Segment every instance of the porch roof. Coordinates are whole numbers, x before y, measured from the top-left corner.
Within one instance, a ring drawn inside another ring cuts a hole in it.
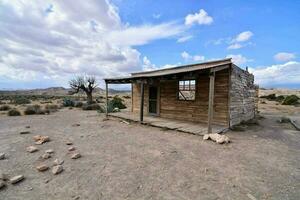
[[[231,58],[226,58],[228,59],[217,60],[206,62],[198,63],[196,64],[184,65],[171,68],[162,69],[150,71],[132,73],[131,76],[123,77],[110,78],[106,78],[104,79],[106,83],[130,83],[137,80],[150,78],[154,77],[158,77],[171,75],[190,72],[208,69],[221,67],[225,65],[231,64]]]

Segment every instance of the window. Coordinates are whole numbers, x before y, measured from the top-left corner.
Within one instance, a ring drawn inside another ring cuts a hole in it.
[[[179,84],[178,93],[178,99],[180,100],[184,100],[188,101],[191,100],[195,100],[196,86],[196,81],[194,80],[180,80],[178,86]]]

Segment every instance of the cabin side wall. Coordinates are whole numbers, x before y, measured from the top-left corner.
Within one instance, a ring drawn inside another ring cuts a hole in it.
[[[255,105],[256,98],[257,94],[256,85],[254,85],[254,76],[248,72],[241,69],[233,65],[231,69],[230,81],[231,85],[230,90],[230,126],[232,126],[240,123],[243,121],[247,121],[253,118],[254,118],[256,110]]]
[[[161,117],[182,120],[187,121],[207,123],[208,117],[208,110],[209,88],[209,78],[208,74],[201,74],[196,80],[196,96],[194,101],[188,101],[178,100],[177,93],[178,95],[178,80],[165,80],[161,81],[159,85],[160,93],[160,108],[159,112]],[[229,69],[216,72],[215,83],[214,108],[213,124],[220,124],[228,126],[229,122],[228,114],[229,106],[228,108],[229,80]],[[138,113],[140,108],[140,84],[133,84],[133,112]],[[148,86],[145,90],[144,111],[145,114],[148,113]]]

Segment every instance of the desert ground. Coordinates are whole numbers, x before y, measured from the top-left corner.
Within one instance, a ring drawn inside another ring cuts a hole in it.
[[[245,131],[229,131],[225,134],[230,137],[231,143],[222,145],[209,141],[205,141],[199,136],[132,123],[127,124],[113,117],[106,121],[104,114],[100,114],[95,111],[84,111],[78,108],[70,109],[64,108],[48,115],[8,116],[0,114],[0,152],[6,153],[6,158],[0,161],[0,173],[4,173],[11,177],[19,174],[24,175],[25,179],[14,185],[7,183],[6,187],[0,190],[0,199],[138,199],[239,199],[244,200],[262,199],[295,200],[300,199],[300,133],[289,123],[278,123],[277,120],[284,116],[300,117],[300,107],[279,105],[275,102],[266,101],[259,104],[260,118],[257,124],[248,125]],[[53,175],[51,171],[53,161],[57,158],[65,161],[62,165],[64,170],[59,174]],[[67,150],[71,145],[66,145],[66,141],[72,141],[73,145],[82,156],[77,159],[70,159],[71,153]],[[50,137],[50,141],[36,146],[33,139],[34,135],[46,135]],[[48,149],[55,150],[51,158],[44,160],[40,157]],[[48,165],[50,169],[40,173],[35,167],[42,163]],[[26,146],[35,145],[39,151],[32,153],[26,152]],[[20,134],[21,131],[30,131],[30,134]]]

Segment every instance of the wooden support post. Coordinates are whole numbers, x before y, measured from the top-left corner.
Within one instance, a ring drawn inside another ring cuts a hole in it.
[[[106,94],[106,119],[108,116],[108,84],[106,81],[106,92],[105,90]]]
[[[140,107],[140,123],[144,122],[143,121],[143,114],[144,108],[143,110],[144,104],[144,84],[142,81],[141,86],[141,92]]]
[[[215,76],[215,72],[211,72],[213,73],[210,73],[209,78],[210,76],[209,89],[209,97],[208,114],[208,133],[212,133],[212,126],[213,114],[214,98],[214,88]]]

